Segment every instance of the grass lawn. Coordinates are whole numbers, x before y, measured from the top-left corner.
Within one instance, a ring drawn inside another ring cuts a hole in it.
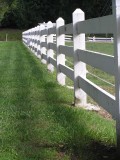
[[[7,35],[7,40],[10,41],[18,41],[22,39],[22,32],[24,31],[17,29],[2,29],[1,27],[0,32],[0,41],[6,41],[6,33]]]
[[[73,101],[73,91],[61,86],[57,84],[55,74],[48,73],[46,65],[41,64],[40,60],[36,58],[33,54],[29,52],[27,48],[20,42],[1,42],[0,45],[0,160],[89,160],[101,160],[105,159],[110,160],[116,160],[115,155],[116,146],[115,127],[115,123],[113,120],[109,120],[105,119],[96,113],[83,110],[84,109],[76,108],[71,105]]]

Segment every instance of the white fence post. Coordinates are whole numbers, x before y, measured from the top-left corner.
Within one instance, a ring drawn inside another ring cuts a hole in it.
[[[32,28],[32,50],[34,53],[34,28]]]
[[[117,148],[119,157],[120,159],[120,0],[112,0],[113,2],[113,13],[114,19],[113,17],[114,23],[113,21],[114,27],[114,47],[115,53],[114,51],[116,69],[115,76],[115,82],[116,96],[115,94],[116,98],[116,106],[115,106],[117,111],[116,114],[116,124],[117,140]]]
[[[32,30],[32,50],[34,54],[34,27]]]
[[[37,27],[35,27],[35,35],[34,39],[35,43],[35,47],[34,52],[37,57]]]
[[[36,27],[34,27],[34,53],[36,56]]]
[[[29,28],[29,47],[30,49],[31,37],[31,32]]]
[[[38,58],[38,25],[36,28],[36,55]]]
[[[38,25],[36,28],[36,55],[38,58]]]
[[[41,46],[42,42],[43,42],[47,41],[45,39],[45,35],[40,35],[40,39],[41,53],[41,62],[45,64],[47,63],[45,59],[42,58],[42,54],[46,55],[46,48]],[[45,26],[46,25],[42,24],[40,26],[40,32],[42,32],[44,29],[45,31]],[[41,33],[40,33],[40,34],[41,34]]]
[[[30,35],[31,39],[30,44],[30,48],[32,51],[32,27],[30,30]]]
[[[111,42],[113,42],[113,37],[111,37]]]
[[[65,85],[65,81],[66,77],[63,73],[61,73],[60,68],[59,64],[60,66],[60,64],[65,65],[65,55],[59,52],[59,46],[61,45],[65,45],[65,34],[60,34],[60,32],[59,28],[63,26],[64,26],[65,23],[63,19],[62,18],[58,18],[56,22],[56,35],[57,49],[57,59],[56,57],[57,61],[57,80],[59,84],[64,85]]]
[[[84,16],[84,12],[80,9],[76,9],[73,13],[73,37],[74,53],[74,104],[77,105],[85,106],[87,102],[87,96],[85,92],[81,89],[79,87],[78,76],[80,76],[86,78],[86,64],[82,62],[78,61],[77,50],[78,49],[83,49],[84,51],[85,47],[85,34],[81,33],[83,34],[78,34],[77,29],[77,24],[79,21],[83,21],[85,19]]]
[[[35,43],[34,38],[35,40],[35,28],[33,28],[33,43],[32,47],[33,45],[32,50],[34,54],[34,50],[35,46],[34,48]]]
[[[38,29],[37,34],[38,34],[37,39],[37,57],[40,58],[41,58],[40,45],[40,25],[38,25]]]
[[[94,35],[93,37],[93,42],[97,41],[96,40],[96,37]]]
[[[50,47],[49,43],[53,43],[53,34],[49,34],[49,28],[52,28],[53,26],[53,24],[50,20],[47,24],[47,62],[48,66],[47,66],[49,71],[53,72],[54,71],[54,67],[51,63],[50,65],[50,59],[49,61],[50,56],[52,59],[54,55],[54,53],[52,49],[50,49],[49,45]]]
[[[27,46],[29,49],[29,29],[27,32],[27,37],[26,35],[27,39]]]

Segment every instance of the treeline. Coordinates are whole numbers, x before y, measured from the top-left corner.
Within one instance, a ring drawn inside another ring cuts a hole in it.
[[[0,6],[4,4],[5,8],[4,13],[5,14],[1,13],[0,14],[4,15],[1,18],[1,25],[2,27],[21,28],[29,28],[34,26],[42,22],[48,22],[49,20],[53,22],[55,22],[58,17],[63,17],[66,21],[66,23],[70,23],[72,20],[72,13],[76,8],[80,8],[85,12],[86,18],[86,19],[91,18],[102,16],[109,14],[111,14],[112,8],[112,0],[0,0]],[[5,5],[6,3],[6,7]]]

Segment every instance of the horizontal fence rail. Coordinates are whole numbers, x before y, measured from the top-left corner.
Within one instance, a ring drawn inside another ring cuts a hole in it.
[[[107,55],[100,53],[86,50],[82,50],[78,49],[77,52],[79,61],[81,61],[87,64],[92,66],[93,67],[97,68],[104,71],[105,72],[106,72],[112,75],[115,75],[115,61],[113,56]]]
[[[90,19],[83,21],[77,23],[77,29],[78,33],[100,33],[98,34],[107,33],[113,33],[114,29],[113,28],[113,15],[108,15],[110,16],[106,16],[98,18]]]
[[[120,16],[119,8],[120,4],[119,0],[113,0],[113,14],[107,16],[85,20],[85,16],[83,11],[81,9],[77,9],[74,11],[72,16],[73,22],[69,24],[65,24],[64,19],[60,18],[57,19],[56,23],[49,22],[47,23],[42,23],[37,26],[22,33],[22,39],[24,44],[39,58],[47,64],[48,68],[52,73],[56,67],[57,76],[57,80],[61,85],[65,85],[65,80],[66,76],[70,78],[74,83],[74,101],[75,105],[83,106],[87,105],[87,93],[91,97],[101,106],[109,113],[113,116],[117,123],[117,142],[120,142],[120,101],[119,97],[120,92],[119,88],[120,84],[120,67],[119,69],[120,63],[120,43],[119,39],[120,35],[120,27],[118,27],[120,22],[119,18]],[[101,70],[115,77],[115,97],[89,80],[86,77],[87,72],[86,68],[86,64],[87,64],[93,67]],[[109,41],[114,42],[114,56],[106,55],[102,53],[86,50],[85,45],[85,34],[98,34],[109,33],[114,35],[114,39],[113,37],[106,39],[105,38],[89,37],[86,39],[89,41]],[[69,67],[65,64],[66,60],[66,56],[72,57],[73,61],[73,69]],[[72,42],[73,46],[66,46],[65,43],[68,42]],[[117,143],[118,146],[120,150],[120,143]]]
[[[109,38],[101,37],[97,37],[93,36],[95,37],[87,37],[86,40],[90,42],[111,42],[111,44],[114,40],[114,38],[113,37]]]

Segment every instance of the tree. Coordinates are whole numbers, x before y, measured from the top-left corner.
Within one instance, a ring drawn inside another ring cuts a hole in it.
[[[0,0],[1,1],[7,4],[7,10],[3,13],[5,13],[2,21],[2,25],[6,27],[14,27],[12,26],[19,28],[30,28],[36,25],[41,22],[48,22],[49,20],[53,22],[55,22],[57,18],[62,17],[65,19],[66,23],[71,23],[72,19],[72,13],[76,8],[80,8],[85,12],[86,18],[86,19],[91,18],[103,16],[107,14],[110,14],[112,10],[111,8],[112,0],[66,0],[41,0]]]

